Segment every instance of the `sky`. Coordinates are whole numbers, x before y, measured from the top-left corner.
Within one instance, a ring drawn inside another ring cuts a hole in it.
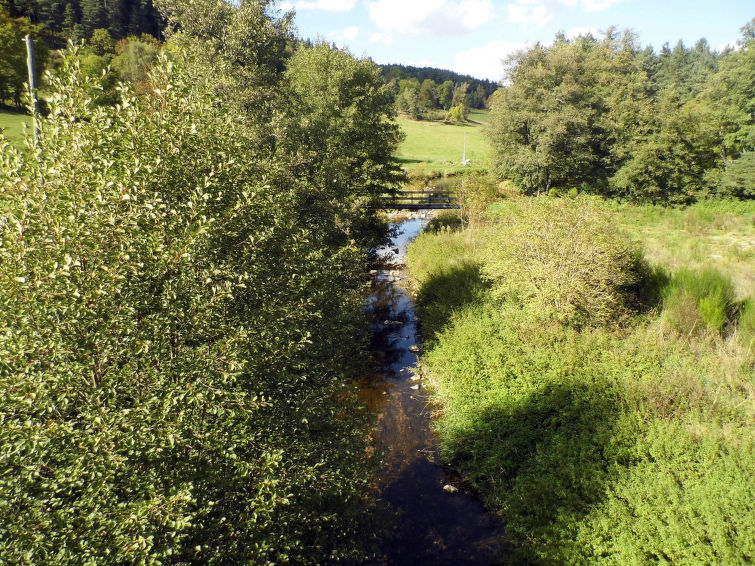
[[[504,78],[503,60],[508,54],[538,43],[550,44],[559,31],[573,37],[589,32],[598,37],[611,26],[621,31],[628,29],[635,33],[643,46],[651,45],[657,52],[665,42],[672,46],[680,40],[690,47],[703,37],[715,49],[722,49],[740,39],[740,29],[755,16],[755,0],[288,0],[279,3],[279,8],[296,10],[296,26],[301,38],[320,39],[347,48],[356,57],[368,57],[377,63],[395,63],[443,68],[497,82]]]

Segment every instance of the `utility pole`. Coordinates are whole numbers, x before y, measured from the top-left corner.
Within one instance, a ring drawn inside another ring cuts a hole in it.
[[[36,79],[34,69],[34,50],[33,41],[30,35],[27,35],[23,41],[25,42],[27,51],[27,61],[29,80],[29,89],[31,98],[34,128],[35,145],[38,145],[39,141],[38,107]]]

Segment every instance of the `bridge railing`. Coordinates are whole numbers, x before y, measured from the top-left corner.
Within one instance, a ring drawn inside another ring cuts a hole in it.
[[[459,208],[456,191],[428,190],[408,190],[401,191],[390,197],[385,197],[385,207],[390,208],[415,210],[418,209],[446,209]]]

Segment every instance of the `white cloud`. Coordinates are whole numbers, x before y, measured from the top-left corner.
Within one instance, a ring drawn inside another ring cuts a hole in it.
[[[456,35],[473,32],[492,20],[495,16],[492,0],[375,0],[368,4],[370,17],[380,31],[371,38],[375,42],[391,43],[393,34],[417,34],[423,32],[429,32],[438,35]]]
[[[582,0],[582,6],[585,12],[590,12],[603,11],[623,1],[624,0]]]
[[[542,27],[549,23],[559,12],[565,9],[578,9],[584,12],[593,12],[605,10],[625,0],[516,0],[506,6],[508,19],[509,22],[526,25],[533,24],[537,27]]]
[[[716,52],[721,53],[726,50],[729,49],[734,51],[738,51],[742,49],[743,45],[740,41],[730,41],[718,46],[714,49]]]
[[[352,10],[356,4],[356,0],[302,0],[293,2],[289,1],[280,3],[281,10],[286,11],[293,9],[298,11],[311,10],[317,10],[343,12]]]
[[[564,35],[568,39],[575,39],[581,36],[585,36],[590,35],[595,38],[599,38],[601,34],[597,28],[590,26],[584,27],[578,27],[572,28],[566,31]]]
[[[340,46],[345,47],[347,42],[354,41],[358,37],[361,30],[358,26],[351,26],[341,30],[329,32],[326,36],[329,42],[334,42]]]
[[[543,27],[552,20],[554,15],[553,8],[545,4],[528,0],[517,0],[517,2],[507,6],[508,15],[508,19],[511,23],[526,24],[534,24],[538,27]]]
[[[518,43],[496,40],[481,46],[477,46],[460,52],[456,54],[453,70],[462,74],[466,74],[495,81],[501,81],[505,75],[503,61],[508,55],[528,47],[527,43]]]

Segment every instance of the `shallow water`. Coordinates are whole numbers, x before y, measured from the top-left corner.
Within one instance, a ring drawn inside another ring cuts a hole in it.
[[[418,342],[418,330],[413,301],[403,286],[407,278],[403,265],[407,245],[427,223],[426,219],[412,219],[398,225],[399,234],[389,245],[377,251],[382,263],[373,278],[373,288],[366,307],[372,316],[372,352],[374,359],[374,373],[360,382],[361,394],[367,405],[378,413],[377,448],[384,452],[386,464],[379,478],[380,497],[396,512],[394,523],[382,543],[382,557],[376,563],[387,565],[489,565],[503,533],[502,527],[486,512],[478,499],[468,491],[457,476],[439,464],[437,437],[431,429],[431,411],[423,381],[414,372],[418,355],[412,351]],[[457,488],[456,493],[450,493],[443,488]]]

